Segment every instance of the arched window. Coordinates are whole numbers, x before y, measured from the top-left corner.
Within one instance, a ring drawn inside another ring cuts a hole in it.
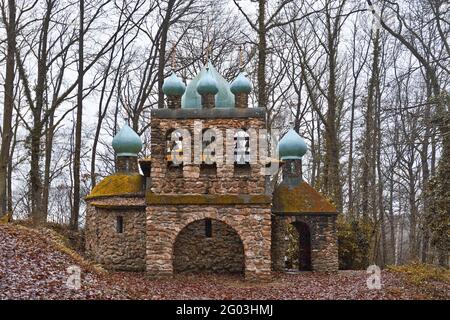
[[[214,129],[208,128],[206,128],[202,130],[202,163],[208,164],[212,164],[216,163],[216,151],[214,147],[213,149],[213,145],[216,141],[216,133]]]
[[[250,136],[245,129],[239,129],[234,135],[234,175],[239,176],[245,176],[250,174],[251,167],[250,164]]]
[[[174,129],[172,129],[167,132],[166,137],[166,150],[165,150],[168,172],[175,172],[182,171],[183,165],[183,136],[181,132]]]
[[[212,220],[208,218],[206,219],[205,220],[205,237],[208,238],[212,238]]]
[[[216,175],[217,171],[216,154],[215,143],[217,139],[216,131],[211,128],[206,128],[202,130],[202,155],[200,167],[200,175]]]
[[[123,233],[124,231],[124,223],[123,216],[117,216],[116,219],[116,232],[119,233]]]
[[[250,137],[246,130],[242,129],[237,131],[234,135],[234,163],[238,165],[245,165],[250,163]]]

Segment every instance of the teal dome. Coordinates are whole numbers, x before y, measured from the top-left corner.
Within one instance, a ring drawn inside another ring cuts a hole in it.
[[[137,154],[141,151],[142,147],[142,143],[140,138],[138,134],[131,128],[127,125],[124,125],[121,129],[113,139],[112,144],[113,148],[118,156],[132,156],[137,157]]]
[[[218,85],[216,79],[212,76],[211,72],[208,68],[205,73],[201,76],[199,81],[197,85],[197,91],[200,95],[207,94],[214,94],[214,95],[218,93]]]
[[[232,93],[236,94],[240,93],[244,93],[249,94],[252,90],[252,84],[250,80],[241,72],[235,79],[231,84],[230,89]]]
[[[202,75],[206,73],[208,69],[212,77],[216,80],[217,84],[218,92],[215,96],[215,108],[233,108],[235,105],[235,99],[234,94],[230,91],[230,87],[228,83],[216,70],[212,64],[208,61],[208,65],[204,67],[196,77],[190,81],[182,98],[181,105],[182,108],[202,108],[201,95],[197,91],[197,85]]]
[[[301,159],[304,154],[305,154],[307,150],[307,146],[303,138],[299,135],[291,128],[283,137],[279,142],[278,145],[279,156],[281,160]]]
[[[165,79],[162,88],[163,93],[168,96],[182,96],[184,93],[186,88],[184,83],[174,74],[176,73],[172,73],[170,76]]]

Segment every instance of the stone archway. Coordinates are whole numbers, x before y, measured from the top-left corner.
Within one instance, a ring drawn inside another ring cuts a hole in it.
[[[293,269],[303,271],[308,271],[312,270],[311,255],[311,235],[310,228],[307,223],[299,221],[294,221],[287,224],[288,231],[288,236],[286,240],[289,242],[286,247],[286,269]]]
[[[311,235],[309,225],[303,222],[298,221],[293,223],[299,235],[299,243],[298,247],[299,251],[298,264],[299,270],[306,271],[310,271],[312,266],[311,261]]]
[[[173,272],[203,272],[226,273],[243,273],[245,269],[245,256],[243,243],[239,235],[231,226],[224,222],[219,220],[208,218],[203,218],[189,223],[183,227],[176,237],[173,246]]]

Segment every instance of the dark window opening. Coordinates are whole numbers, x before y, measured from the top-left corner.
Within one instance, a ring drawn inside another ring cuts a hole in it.
[[[216,139],[215,132],[213,129],[207,128],[202,130],[202,157],[201,162],[210,165],[215,163],[216,161],[216,157],[215,159],[216,154],[215,149],[213,144],[215,143]]]
[[[243,129],[235,133],[234,138],[235,143],[234,146],[234,176],[243,176],[250,175],[251,170],[250,161],[250,144],[249,146],[250,139],[250,135]]]
[[[151,160],[147,159],[141,159],[143,160],[139,160],[139,165],[141,169],[144,176],[145,177],[150,177],[151,175]]]
[[[174,164],[173,162],[169,161],[167,163],[167,172],[172,175],[182,175],[183,173],[183,164]]]
[[[249,142],[250,138],[247,132],[243,131],[239,131],[239,132],[235,134],[234,139],[235,142],[234,147],[234,161],[235,165],[241,165],[248,164],[250,161],[250,153]]]
[[[299,223],[296,225],[299,235],[299,270],[311,270],[311,239],[309,227],[306,223]]]
[[[117,216],[116,221],[116,229],[117,233],[123,233],[124,231],[124,224],[123,217],[121,216]]]
[[[215,163],[211,164],[202,163],[200,166],[200,174],[203,175],[209,176],[213,176],[217,175],[217,166]]]
[[[251,167],[249,163],[244,163],[246,164],[235,164],[234,167],[234,175],[237,176],[247,176],[251,174]]]
[[[205,219],[205,235],[207,238],[211,238],[212,236],[212,220],[210,219]]]

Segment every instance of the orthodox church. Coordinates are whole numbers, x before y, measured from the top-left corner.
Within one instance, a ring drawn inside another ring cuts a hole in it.
[[[298,234],[297,270],[336,271],[338,267],[338,253],[336,227],[337,212],[335,207],[302,178],[301,158],[308,151],[304,140],[291,128],[278,143],[279,162],[282,174],[275,188],[271,188],[270,177],[262,173],[267,164],[250,160],[257,152],[252,150],[248,130],[266,130],[266,114],[264,108],[248,108],[248,98],[253,85],[242,71],[230,84],[219,74],[211,63],[207,63],[201,71],[187,86],[173,72],[164,82],[163,91],[166,96],[166,108],[152,110],[150,127],[151,133],[151,158],[138,159],[142,144],[140,137],[126,124],[113,139],[112,145],[116,154],[116,173],[106,177],[94,187],[86,199],[88,205],[85,230],[86,250],[89,257],[106,268],[114,270],[145,271],[150,277],[163,277],[182,272],[219,272],[242,273],[248,281],[268,281],[273,271],[283,271],[287,269],[286,256],[289,234],[294,229]],[[197,138],[204,147],[207,129],[213,129],[234,142],[234,148],[225,148],[223,138],[214,141],[225,154],[212,152],[214,161],[205,157],[195,144]],[[173,138],[181,127],[188,134],[174,143]],[[239,140],[243,140],[244,151],[238,150]],[[242,133],[229,137],[229,131]],[[196,161],[191,161],[195,154],[200,154]],[[181,160],[175,162],[174,153]]]

